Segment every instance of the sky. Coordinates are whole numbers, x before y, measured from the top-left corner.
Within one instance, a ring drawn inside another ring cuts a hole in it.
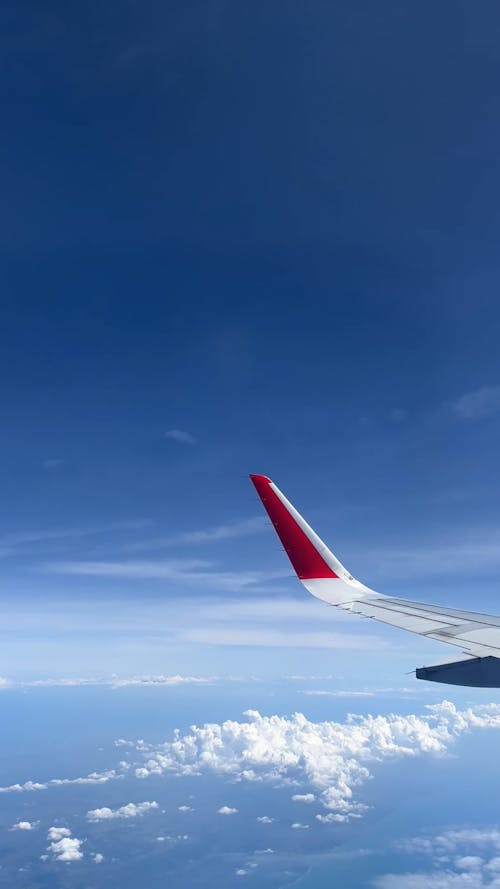
[[[2,100],[3,286],[0,352],[2,388],[1,675],[25,677],[181,671],[210,673],[298,671],[300,632],[323,633],[331,616],[305,600],[264,520],[247,475],[256,471],[272,476],[357,577],[381,590],[470,607],[472,577],[484,610],[497,608],[498,538],[497,458],[500,412],[497,216],[499,212],[497,51],[498,10],[495,4],[440,3],[432,9],[389,3],[288,4],[286,17],[276,4],[91,3],[81,7],[23,2],[7,4],[2,11]],[[325,650],[312,647],[315,670],[325,661]]]
[[[498,4],[229,3],[222,0],[60,3],[6,0],[0,12],[0,707],[4,707],[5,743],[0,751],[4,787],[114,772],[105,780],[0,793],[0,842],[8,886],[132,885],[151,860],[151,886],[163,885],[166,866],[189,888],[262,874],[261,845],[236,813],[217,815],[225,805],[254,820],[276,804],[267,869],[269,886],[281,887],[299,877],[301,889],[318,889],[336,874],[345,886],[420,889],[496,886],[500,830],[486,776],[454,797],[452,757],[464,771],[495,748],[496,694],[435,687],[415,681],[415,668],[447,656],[441,645],[355,619],[310,599],[296,581],[247,478],[251,472],[270,475],[357,578],[381,592],[499,614],[500,226]],[[369,733],[360,769],[377,761],[372,780],[344,774],[268,773],[244,725],[259,726],[257,747],[282,743],[246,710],[277,720],[272,730],[289,732],[304,762],[305,737],[311,732],[328,760],[330,732],[352,753],[349,716],[420,725],[409,754],[393,724],[379,723],[396,750],[389,765]],[[166,747],[169,759],[154,777],[136,778],[145,749],[153,762],[178,731],[190,750],[190,726],[239,726],[223,730],[230,763],[212,759],[200,740],[201,790]],[[328,826],[315,817],[338,813],[321,794],[353,778],[365,807]],[[419,804],[408,757],[420,763],[419,776],[443,789],[433,817]],[[456,824],[466,791],[482,801],[484,816]],[[233,755],[238,734],[255,770],[254,782]],[[125,834],[112,831],[140,823],[133,870]],[[96,809],[158,804],[102,818],[86,816]],[[315,800],[291,802],[287,781]],[[431,708],[447,696],[459,715]],[[297,709],[313,726],[303,732],[292,720]],[[417,802],[398,796],[398,785],[413,787]],[[118,738],[131,743],[120,767]]]

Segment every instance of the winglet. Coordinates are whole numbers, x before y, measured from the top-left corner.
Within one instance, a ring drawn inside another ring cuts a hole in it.
[[[313,596],[331,605],[338,605],[342,608],[351,608],[353,604],[368,595],[379,597],[380,594],[361,583],[352,576],[305,520],[270,478],[265,475],[253,475],[249,476],[278,535],[299,579]]]
[[[345,570],[319,537],[300,515],[272,481],[264,475],[250,474],[251,479],[299,579],[304,580],[324,578],[338,579]]]

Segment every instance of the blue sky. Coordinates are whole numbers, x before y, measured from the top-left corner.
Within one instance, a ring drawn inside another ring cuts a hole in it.
[[[498,543],[497,461],[500,403],[497,219],[499,213],[497,49],[498,11],[494,4],[442,3],[432,10],[386,3],[288,5],[286,17],[277,5],[91,3],[79,9],[25,2],[4,9],[2,183],[4,214],[1,350],[3,435],[1,537],[4,641],[0,669],[6,676],[160,672],[297,671],[298,644],[255,647],[255,637],[277,632],[325,629],[327,617],[304,599],[260,514],[246,476],[252,470],[274,477],[357,575],[379,588],[468,606],[473,598],[492,611],[497,607]],[[189,631],[210,605],[233,616],[226,629],[205,616]],[[312,645],[315,670],[329,658]],[[257,609],[251,646],[248,608]],[[167,632],[170,621],[188,626],[185,632]]]
[[[1,500],[0,533],[0,885],[17,889],[104,887],[164,886],[166,878],[189,889],[256,884],[262,889],[320,889],[335,882],[358,889],[498,889],[500,868],[496,752],[500,713],[494,692],[417,683],[411,670],[448,655],[441,645],[338,613],[307,596],[295,579],[248,480],[250,471],[271,475],[357,578],[383,592],[499,614],[500,541],[498,463],[500,429],[499,300],[500,147],[499,4],[446,1],[412,6],[395,2],[229,3],[222,0],[63,3],[8,0],[0,11],[2,139],[0,145],[2,295],[0,305]]]

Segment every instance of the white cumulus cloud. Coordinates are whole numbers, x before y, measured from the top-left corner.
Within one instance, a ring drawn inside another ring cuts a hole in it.
[[[6,786],[0,787],[0,793],[16,792],[30,792],[43,790],[47,789],[48,785],[47,783],[33,782],[35,781],[28,780],[22,784],[18,783]]]
[[[227,816],[232,815],[238,813],[238,809],[224,805],[217,810],[218,814]]]
[[[114,809],[107,807],[98,808],[87,812],[86,818],[90,821],[98,821],[118,819],[127,819],[141,816],[148,812],[158,809],[158,803],[155,801],[146,801],[137,804],[131,802],[118,808]]]
[[[144,757],[144,765],[135,770],[137,778],[170,773],[181,775],[196,775],[209,771],[247,781],[267,781],[277,784],[306,784],[315,791],[320,806],[329,812],[318,815],[318,820],[327,822],[345,820],[362,815],[365,807],[355,798],[356,790],[369,779],[374,768],[384,761],[427,755],[443,755],[463,732],[484,727],[500,728],[500,705],[492,704],[459,710],[452,703],[444,701],[440,704],[429,705],[423,715],[349,716],[345,722],[312,722],[299,712],[290,718],[275,715],[262,717],[257,711],[247,711],[245,722],[231,721],[194,726],[186,736],[177,731],[173,740],[158,746],[142,745],[138,748]]]
[[[69,862],[80,861],[83,857],[83,853],[81,850],[82,840],[72,837],[70,829],[53,826],[48,831],[47,838],[50,842],[47,848],[54,860]]]
[[[12,826],[11,830],[30,831],[36,828],[39,822],[19,821]]]

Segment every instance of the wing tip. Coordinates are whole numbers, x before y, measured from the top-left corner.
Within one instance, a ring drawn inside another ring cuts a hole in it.
[[[273,482],[270,478],[266,476],[261,474],[254,474],[249,474],[249,477],[256,489],[259,494],[265,490]]]
[[[325,557],[325,553],[329,553],[326,547],[269,477],[259,474],[250,474],[250,478],[285,550],[299,579],[304,580],[312,578],[339,578]]]

